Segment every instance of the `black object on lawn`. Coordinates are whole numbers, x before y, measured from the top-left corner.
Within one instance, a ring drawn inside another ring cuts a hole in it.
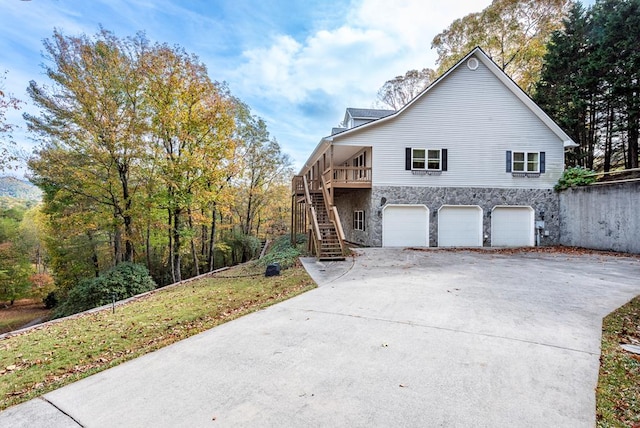
[[[273,263],[268,265],[267,266],[265,276],[267,277],[280,275],[280,265],[277,263]]]

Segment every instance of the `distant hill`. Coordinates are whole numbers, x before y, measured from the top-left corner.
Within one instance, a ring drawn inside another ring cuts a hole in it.
[[[42,193],[37,187],[30,183],[10,176],[0,177],[0,197],[3,196],[32,201],[40,201],[42,197]]]

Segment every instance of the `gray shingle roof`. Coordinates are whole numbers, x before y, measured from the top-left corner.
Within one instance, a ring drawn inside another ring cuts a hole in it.
[[[346,110],[349,115],[353,118],[359,118],[378,119],[395,113],[395,110],[375,109],[351,108],[347,108]]]

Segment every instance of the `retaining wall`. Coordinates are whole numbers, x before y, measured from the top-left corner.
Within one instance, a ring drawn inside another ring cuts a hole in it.
[[[575,246],[603,250],[609,250],[632,253],[640,253],[640,181],[620,183],[602,184],[581,187],[576,187],[565,190],[560,193],[560,244],[568,246]]]

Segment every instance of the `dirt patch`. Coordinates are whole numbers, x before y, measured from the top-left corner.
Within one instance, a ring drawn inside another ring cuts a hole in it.
[[[625,171],[611,172],[610,174],[604,175],[598,178],[596,182],[608,182],[612,181],[623,180],[640,179],[640,170],[623,170]]]
[[[527,247],[505,248],[494,248],[490,247],[474,248],[451,248],[435,247],[431,248],[417,247],[409,247],[405,249],[408,251],[435,251],[458,252],[471,252],[493,254],[508,254],[533,253],[556,254],[583,255],[594,255],[635,258],[640,259],[640,255],[636,254],[601,250],[588,249],[579,247],[557,246],[546,246],[542,247]]]
[[[43,321],[47,319],[51,315],[51,311],[45,308],[43,302],[37,299],[24,299],[13,302],[15,304],[8,306],[0,306],[0,334],[12,331],[20,328],[29,324],[35,320],[39,319]]]

